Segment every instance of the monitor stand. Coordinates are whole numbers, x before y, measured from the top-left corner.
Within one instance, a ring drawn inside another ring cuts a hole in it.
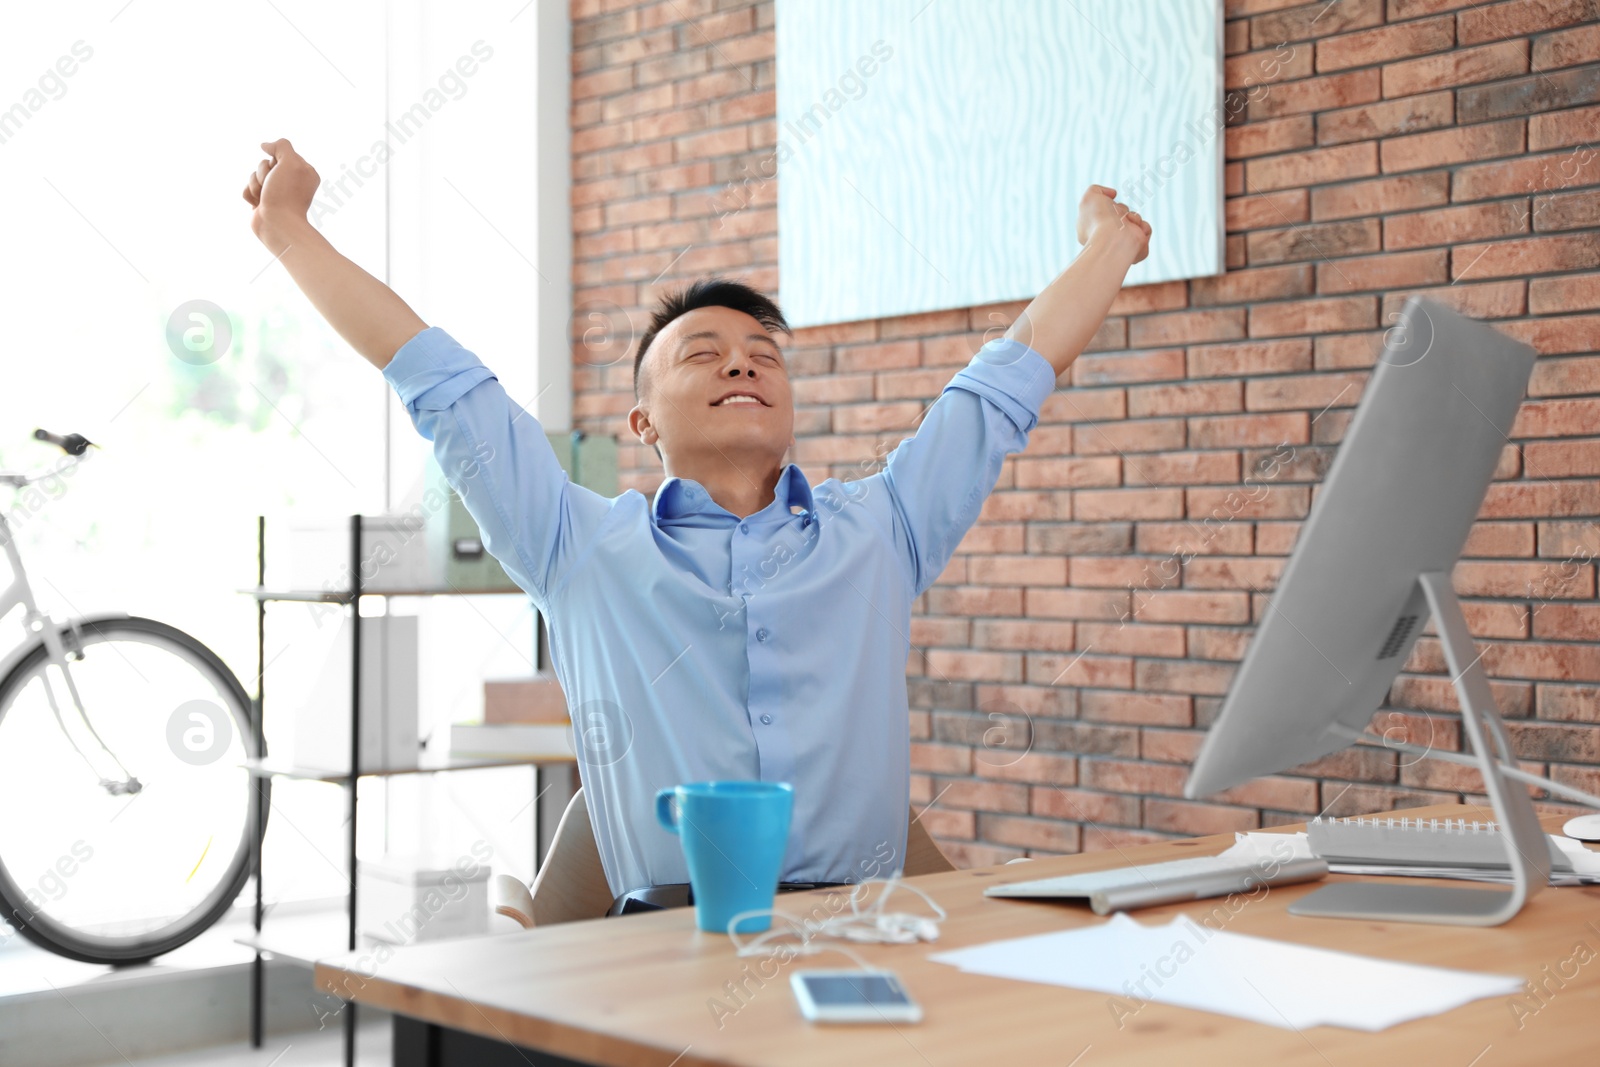
[[[1509,781],[1501,772],[1502,760],[1513,765],[1515,758],[1472,638],[1448,574],[1434,572],[1420,574],[1418,580],[1434,618],[1461,707],[1462,721],[1478,761],[1497,822],[1506,841],[1513,884],[1510,890],[1367,882],[1332,883],[1292,903],[1287,910],[1292,914],[1305,916],[1483,926],[1501,925],[1517,914],[1526,901],[1548,884],[1550,873],[1549,844],[1524,786]]]

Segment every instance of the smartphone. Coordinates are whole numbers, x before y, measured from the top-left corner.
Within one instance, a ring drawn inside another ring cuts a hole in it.
[[[878,1022],[920,1022],[922,1010],[910,997],[893,972],[852,969],[833,970],[800,970],[791,974],[791,985],[804,1018],[813,1022],[869,1023]]]

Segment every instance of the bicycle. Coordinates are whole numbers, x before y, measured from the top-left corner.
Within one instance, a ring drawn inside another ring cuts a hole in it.
[[[0,664],[0,846],[0,918],[29,940],[55,953],[84,962],[126,964],[148,961],[188,942],[215,923],[233,905],[252,873],[253,844],[261,840],[270,803],[268,779],[253,777],[243,763],[260,755],[247,693],[233,672],[203,643],[173,626],[128,614],[98,614],[57,621],[39,610],[6,512],[0,510],[0,536],[11,571],[10,584],[0,589],[0,620],[21,606],[25,638]],[[62,449],[68,459],[45,473],[0,472],[0,484],[18,492],[65,474],[84,460],[93,443],[78,434],[58,435],[36,430],[33,437]]]

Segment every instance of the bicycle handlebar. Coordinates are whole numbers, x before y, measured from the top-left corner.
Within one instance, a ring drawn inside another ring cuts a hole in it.
[[[73,456],[81,456],[93,443],[80,434],[57,435],[41,429],[35,429],[33,435],[35,439],[60,447],[66,454]]]

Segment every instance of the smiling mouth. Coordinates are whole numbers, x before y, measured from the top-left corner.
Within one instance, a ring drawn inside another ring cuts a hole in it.
[[[713,404],[714,407],[729,407],[740,406],[758,408],[768,406],[757,398],[741,395],[735,395]]]

